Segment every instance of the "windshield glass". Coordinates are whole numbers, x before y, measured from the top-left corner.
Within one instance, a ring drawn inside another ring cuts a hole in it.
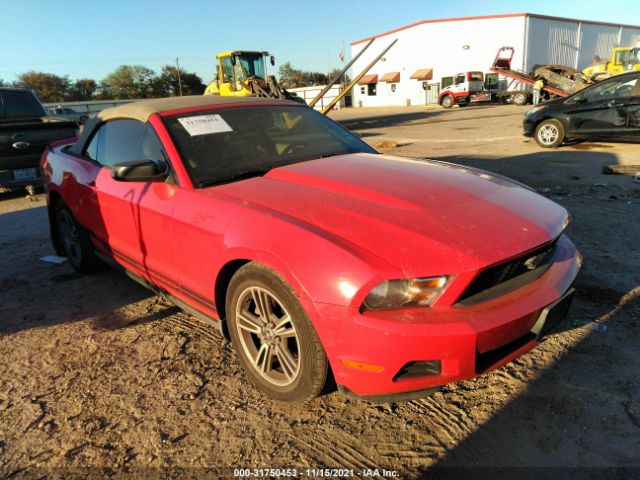
[[[254,76],[264,79],[266,77],[264,69],[264,63],[262,54],[254,54],[242,53],[236,57],[236,63],[241,65],[244,74],[243,77],[246,78]]]
[[[310,108],[299,106],[260,106],[221,109],[167,117],[165,123],[170,133],[194,184],[200,187],[237,180],[266,173],[269,169],[319,158],[357,152],[378,153],[355,135],[331,120]]]

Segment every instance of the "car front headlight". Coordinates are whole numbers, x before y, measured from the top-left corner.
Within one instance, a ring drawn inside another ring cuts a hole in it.
[[[542,105],[538,105],[540,106],[536,106],[527,111],[525,115],[527,117],[546,108],[546,106]]]
[[[445,288],[449,281],[450,276],[440,276],[423,278],[390,280],[382,282],[372,289],[365,299],[362,306],[364,310],[379,310],[423,306],[427,306],[431,304]]]

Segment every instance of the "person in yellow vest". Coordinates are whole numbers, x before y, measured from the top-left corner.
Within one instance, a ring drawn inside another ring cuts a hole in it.
[[[533,104],[534,106],[540,104],[541,92],[544,87],[544,81],[542,78],[538,77],[532,88],[533,98]]]

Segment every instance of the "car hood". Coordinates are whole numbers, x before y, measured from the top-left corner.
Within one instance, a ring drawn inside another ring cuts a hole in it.
[[[550,241],[561,232],[567,214],[563,208],[526,187],[488,172],[437,161],[426,161],[376,154],[357,153],[315,160],[273,169],[264,176],[216,187],[216,191],[241,199],[247,205],[255,204],[337,236],[375,255],[412,276],[423,276],[473,271],[517,255]],[[322,252],[309,252],[321,258]]]

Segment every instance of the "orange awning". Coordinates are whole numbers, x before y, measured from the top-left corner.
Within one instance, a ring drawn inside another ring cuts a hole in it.
[[[364,75],[360,80],[357,85],[373,84],[378,83],[378,75],[376,74],[373,74],[369,75]]]
[[[400,81],[400,72],[389,72],[382,76],[380,80],[380,82],[392,83],[396,83]]]
[[[433,71],[430,67],[425,69],[419,69],[410,77],[411,79],[422,80],[432,80],[433,76]]]

